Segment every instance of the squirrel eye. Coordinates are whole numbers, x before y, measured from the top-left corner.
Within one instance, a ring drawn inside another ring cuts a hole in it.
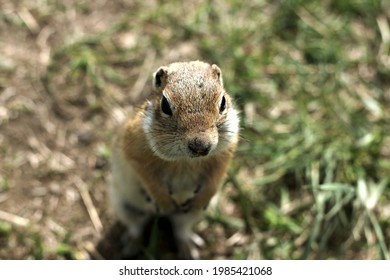
[[[165,96],[163,96],[162,99],[161,104],[161,108],[162,112],[166,114],[167,115],[171,116],[172,114],[172,112],[169,102]]]
[[[220,114],[225,110],[226,106],[226,100],[224,96],[223,96],[221,100],[220,106],[219,109]]]

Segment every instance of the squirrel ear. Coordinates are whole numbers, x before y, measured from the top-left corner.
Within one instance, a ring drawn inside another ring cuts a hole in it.
[[[215,64],[214,64],[210,67],[212,67],[212,71],[214,76],[218,79],[221,86],[223,86],[223,82],[221,69]]]
[[[153,87],[156,89],[160,89],[164,88],[167,82],[168,72],[168,67],[164,66],[158,68],[156,72],[153,73]]]

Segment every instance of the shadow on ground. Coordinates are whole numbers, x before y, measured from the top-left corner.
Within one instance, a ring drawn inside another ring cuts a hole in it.
[[[171,224],[167,218],[154,218],[149,222],[144,231],[143,248],[141,252],[136,256],[127,256],[122,253],[123,244],[122,243],[122,235],[125,231],[125,227],[121,224],[117,222],[107,229],[102,238],[98,242],[96,249],[101,258],[113,260],[130,259],[177,259],[177,253],[178,253],[174,238]]]

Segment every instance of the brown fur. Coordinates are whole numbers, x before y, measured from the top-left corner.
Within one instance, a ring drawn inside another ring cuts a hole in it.
[[[176,63],[157,69],[154,78],[154,90],[151,100],[145,102],[134,115],[127,120],[120,130],[113,147],[113,181],[111,191],[112,202],[119,215],[132,231],[132,235],[136,238],[140,231],[136,226],[141,226],[143,219],[139,219],[132,214],[128,215],[118,203],[129,203],[129,208],[141,208],[140,210],[151,215],[157,213],[172,216],[178,228],[177,238],[183,242],[185,258],[192,254],[186,245],[188,232],[195,216],[207,207],[210,200],[218,190],[224,179],[228,165],[236,148],[238,137],[238,117],[231,100],[223,87],[221,70],[216,66],[197,61],[188,63]],[[154,211],[138,198],[138,189],[145,191],[155,205]],[[170,111],[162,112],[162,98],[166,98]],[[182,219],[183,215],[188,215],[188,219]]]

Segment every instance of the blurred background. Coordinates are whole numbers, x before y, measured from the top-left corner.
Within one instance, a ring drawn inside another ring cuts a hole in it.
[[[118,237],[121,230],[107,204],[106,189],[109,173],[110,142],[117,126],[150,91],[151,75],[160,66],[174,61],[199,59],[218,64],[222,70],[227,91],[233,96],[241,113],[242,125],[240,146],[216,205],[197,226],[196,230],[208,244],[200,251],[204,259],[389,259],[390,226],[390,0],[298,0],[208,1],[98,0],[94,1],[56,0],[21,1],[2,0],[0,4],[0,259],[78,259],[121,258]],[[158,245],[162,233],[160,227],[152,226],[149,245],[145,245],[143,258],[174,258]]]

